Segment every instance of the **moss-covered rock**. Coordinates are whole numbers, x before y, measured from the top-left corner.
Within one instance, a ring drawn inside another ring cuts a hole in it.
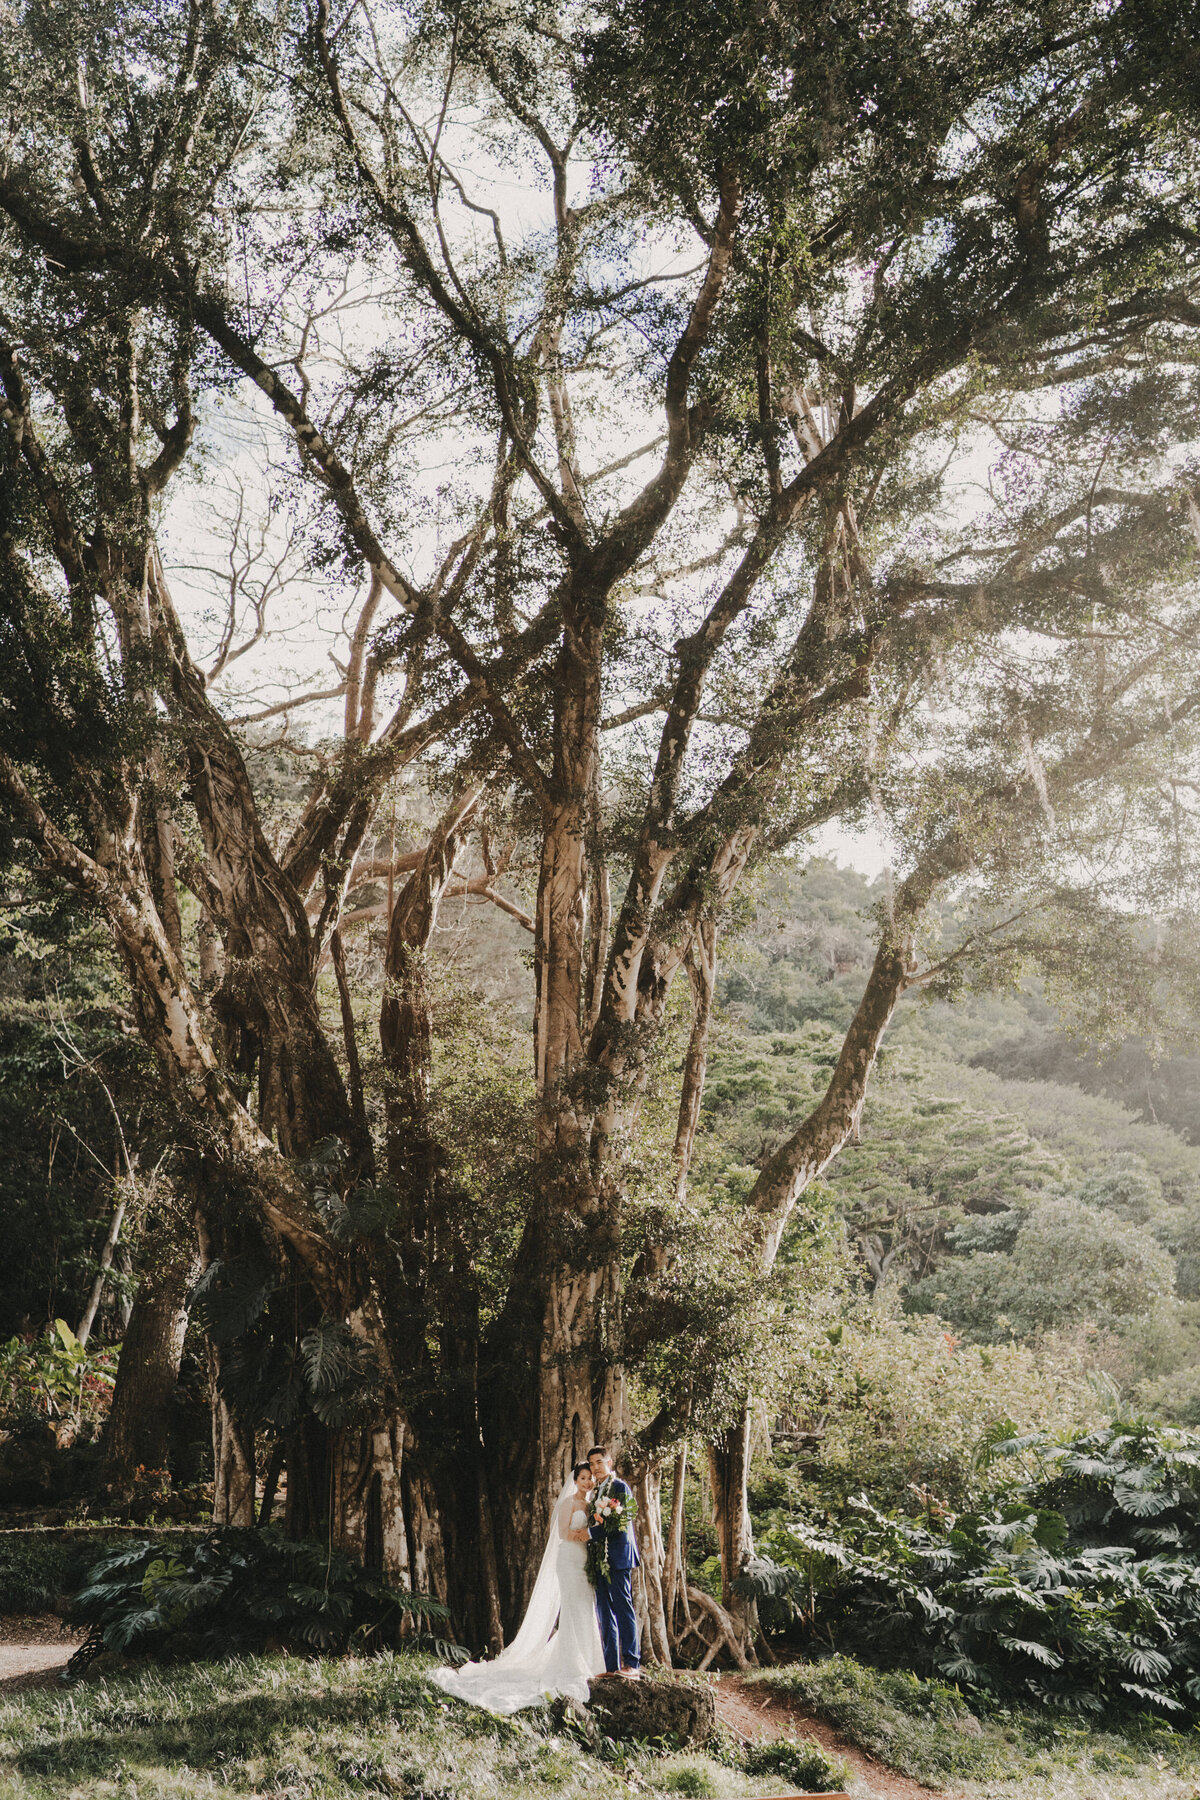
[[[713,1695],[704,1683],[666,1674],[644,1674],[640,1680],[617,1677],[600,1677],[590,1683],[591,1709],[606,1733],[616,1738],[648,1742],[671,1740],[684,1747],[702,1746],[712,1738],[716,1717]]]

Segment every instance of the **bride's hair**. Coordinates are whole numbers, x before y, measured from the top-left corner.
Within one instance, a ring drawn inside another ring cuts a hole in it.
[[[575,1465],[573,1469],[573,1477],[576,1478],[582,1473],[590,1473],[590,1465],[585,1461]]]

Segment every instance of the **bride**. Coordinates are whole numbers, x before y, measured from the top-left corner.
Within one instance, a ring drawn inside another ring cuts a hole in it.
[[[587,1504],[593,1483],[587,1462],[577,1465],[552,1511],[549,1537],[527,1611],[515,1638],[494,1660],[434,1671],[430,1678],[449,1694],[495,1713],[508,1714],[539,1702],[548,1695],[568,1695],[586,1705],[589,1698],[589,1680],[603,1672],[605,1664],[592,1587],[586,1574]]]

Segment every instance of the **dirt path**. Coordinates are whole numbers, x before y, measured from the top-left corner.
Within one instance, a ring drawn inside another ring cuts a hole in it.
[[[745,1686],[736,1674],[724,1674],[713,1690],[719,1716],[732,1731],[749,1740],[799,1734],[815,1739],[824,1749],[843,1758],[852,1771],[852,1793],[866,1800],[955,1800],[952,1795],[926,1787],[867,1756],[818,1719],[759,1689]]]
[[[71,1655],[81,1634],[76,1632],[64,1633],[55,1615],[0,1615],[0,1696],[33,1688],[52,1686]]]

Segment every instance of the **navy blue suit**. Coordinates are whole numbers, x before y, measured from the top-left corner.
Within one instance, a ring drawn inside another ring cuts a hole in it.
[[[640,1665],[640,1650],[636,1618],[632,1596],[632,1570],[641,1563],[632,1525],[607,1539],[609,1581],[597,1584],[596,1603],[607,1671],[613,1672],[622,1667],[635,1668]],[[628,1484],[614,1474],[605,1483],[607,1493],[624,1503],[632,1494]],[[603,1527],[590,1526],[588,1535],[594,1539],[604,1539]]]

